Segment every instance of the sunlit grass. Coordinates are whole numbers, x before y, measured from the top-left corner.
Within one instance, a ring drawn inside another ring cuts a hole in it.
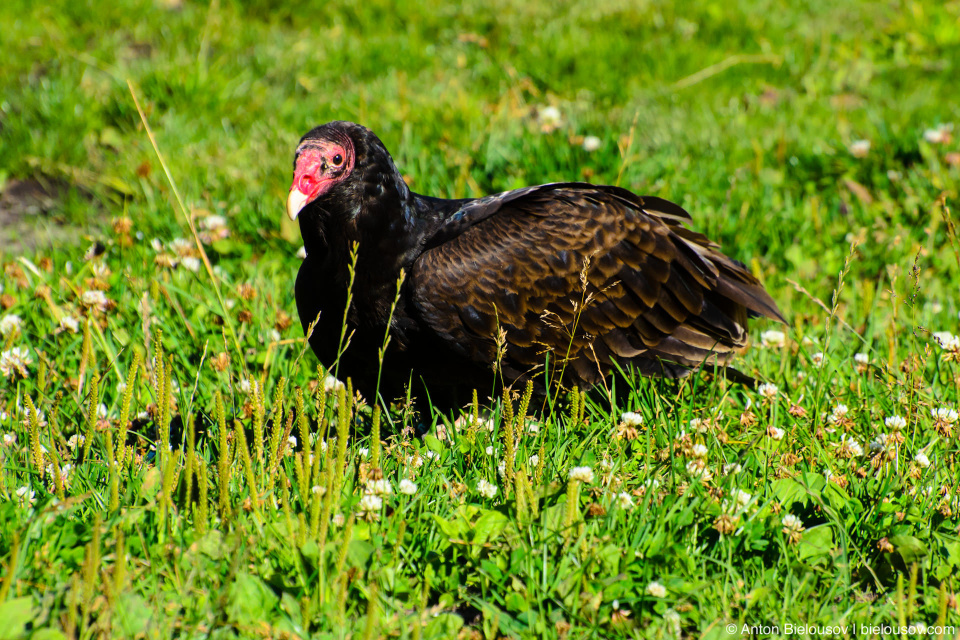
[[[766,2],[653,4],[628,10],[604,2],[553,8],[508,2],[492,17],[483,4],[442,11],[434,5],[332,7],[132,2],[93,8],[13,2],[0,8],[8,49],[0,71],[0,221],[3,225],[0,263],[0,637],[173,637],[628,637],[727,636],[727,624],[956,624],[960,512],[956,463],[960,372],[957,318],[960,249],[954,228],[960,149],[950,123],[960,121],[956,97],[957,5],[845,3],[802,13]],[[310,126],[334,118],[356,119],[381,134],[415,191],[461,197],[551,180],[589,179],[679,201],[693,213],[694,224],[761,277],[789,320],[788,327],[758,322],[739,367],[764,383],[754,390],[703,374],[678,383],[629,378],[630,394],[562,393],[545,408],[516,388],[508,398],[480,398],[458,416],[413,416],[406,402],[376,407],[321,370],[302,338],[292,294],[300,244],[297,230],[280,221],[294,143]],[[130,79],[180,197],[175,197],[127,87]],[[35,180],[50,201],[39,205],[15,194]],[[60,233],[55,244],[22,232],[39,226]]]

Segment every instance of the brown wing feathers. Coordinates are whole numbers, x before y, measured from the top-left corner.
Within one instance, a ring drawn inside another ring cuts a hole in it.
[[[425,252],[414,266],[415,301],[429,325],[452,343],[465,346],[474,360],[489,362],[496,356],[496,334],[502,328],[506,338],[505,370],[524,371],[543,363],[546,350],[569,360],[568,376],[583,384],[594,384],[616,364],[632,364],[644,373],[674,377],[705,362],[725,365],[745,343],[747,311],[782,320],[773,302],[750,273],[718,251],[716,244],[678,224],[689,216],[680,208],[660,199],[638,197],[626,191],[572,185],[519,198],[452,239]]]

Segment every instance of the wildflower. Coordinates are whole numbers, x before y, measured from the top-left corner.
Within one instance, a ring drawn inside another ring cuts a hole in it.
[[[869,356],[864,353],[856,353],[854,356],[854,360],[856,364],[861,365],[865,365],[869,364]]]
[[[535,454],[532,454],[528,459],[528,465],[531,467],[537,467],[539,463],[539,455]]]
[[[892,430],[900,430],[906,428],[906,420],[902,417],[898,415],[894,415],[885,418],[884,423],[886,427]]]
[[[850,143],[848,149],[855,158],[863,158],[867,156],[871,147],[871,141],[862,139],[860,140],[856,140]]]
[[[943,349],[947,351],[956,351],[960,350],[960,337],[949,332],[936,332],[931,335],[936,343]]]
[[[366,485],[365,492],[367,494],[379,496],[389,496],[392,492],[392,488],[389,481],[385,479],[380,479],[378,480],[368,481]]]
[[[942,407],[931,409],[931,414],[936,422],[942,422],[948,424],[954,424],[958,419],[958,413],[956,410],[949,408]]]
[[[425,457],[430,460],[434,460],[438,458],[439,457],[437,453],[431,450],[429,450],[425,453]]]
[[[784,430],[778,427],[772,425],[767,428],[767,435],[774,440],[782,440],[785,434]]]
[[[786,514],[782,520],[782,530],[784,534],[788,536],[789,541],[794,544],[799,542],[802,533],[805,529],[801,520],[796,516],[792,514]]]
[[[750,493],[738,489],[734,489],[731,494],[731,496],[738,508],[742,509],[749,505],[753,497]]]
[[[102,291],[96,290],[89,290],[81,293],[81,304],[88,308],[96,308],[104,312],[109,307],[111,302]]]
[[[0,353],[0,372],[5,377],[11,377],[17,375],[24,378],[27,378],[27,368],[32,362],[28,348],[16,347]]]
[[[583,138],[582,147],[585,151],[590,152],[596,151],[602,146],[602,142],[599,137],[590,135]]]
[[[307,254],[306,250],[304,246],[301,246],[296,253],[296,257],[302,260],[306,259],[307,255]]]
[[[345,522],[345,518],[343,513],[338,513],[332,517],[332,523],[338,527],[342,527]]]
[[[857,440],[845,434],[841,437],[841,441],[836,445],[837,449],[836,451],[838,456],[845,458],[859,457],[863,455],[863,448]]]
[[[195,246],[193,242],[183,238],[175,238],[169,243],[169,247],[177,256],[181,257],[195,254],[196,250]]]
[[[288,437],[287,441],[288,445],[292,448],[296,447],[298,443],[296,436],[292,435]]]
[[[539,109],[538,108],[537,117],[538,122],[543,133],[550,133],[559,128],[562,124],[562,115],[559,109],[554,106],[547,106]]]
[[[631,510],[635,507],[635,503],[633,498],[628,492],[622,492],[616,495],[615,501],[618,507],[622,509],[627,511]]]
[[[477,482],[476,489],[478,493],[487,498],[493,498],[497,492],[497,486],[483,479],[482,479]]]
[[[506,465],[505,461],[503,461],[498,464],[497,468],[497,472],[499,477],[504,478],[506,473]]]
[[[621,424],[623,425],[637,427],[642,426],[644,419],[643,415],[639,413],[633,412],[625,412],[621,418]]]
[[[345,387],[344,383],[339,380],[331,375],[327,375],[322,382],[323,386],[324,392],[328,394],[334,393]]]
[[[709,421],[698,418],[690,419],[689,426],[693,432],[698,433],[707,433],[709,426]]]
[[[369,448],[365,447],[363,447],[358,449],[358,456],[362,458],[367,457],[369,454]]]
[[[779,390],[776,385],[769,383],[763,383],[758,388],[758,392],[763,396],[767,398],[774,398],[777,394]]]
[[[198,273],[201,267],[201,263],[199,259],[191,256],[187,256],[181,259],[180,265],[190,271],[194,273]]]
[[[243,393],[247,395],[252,393],[257,383],[249,378],[243,378],[238,385],[239,390]]]
[[[786,343],[786,336],[784,332],[776,330],[769,330],[761,333],[760,337],[762,346],[764,347],[783,348]]]
[[[2,442],[4,446],[11,447],[15,445],[17,440],[16,434],[11,432],[3,434]]]
[[[67,445],[70,449],[75,451],[79,447],[84,445],[86,439],[84,435],[80,434],[73,434],[67,441]]]
[[[685,466],[687,473],[705,483],[710,481],[712,478],[712,474],[702,459],[692,459]]]
[[[656,581],[651,581],[646,587],[646,593],[651,596],[657,598],[662,598],[666,597],[667,593],[665,586],[660,583]]]
[[[18,502],[21,507],[34,505],[35,499],[35,492],[30,490],[26,485],[16,490],[15,495],[17,496]]]
[[[406,495],[414,495],[417,491],[417,485],[413,482],[405,478],[400,480],[398,487],[399,492]]]
[[[813,354],[812,354],[811,358],[812,364],[815,368],[819,368],[822,366],[825,356],[823,352],[818,352]]]
[[[889,437],[886,433],[879,433],[876,438],[869,443],[870,450],[875,452],[880,451],[886,448]]]
[[[495,453],[495,449],[493,446],[490,446],[486,447],[485,452],[487,456],[493,456]]]
[[[690,453],[692,457],[699,458],[705,458],[708,452],[708,448],[703,444],[697,443],[691,448]]]
[[[362,516],[372,519],[378,517],[378,513],[382,507],[383,503],[382,499],[378,496],[368,493],[363,495],[357,506],[358,510]]]
[[[742,466],[738,463],[728,463],[723,466],[723,474],[727,475],[740,473],[742,470]]]
[[[60,319],[59,325],[61,329],[69,331],[73,333],[77,333],[79,329],[79,321],[75,318],[71,316],[65,316]]]
[[[570,480],[583,482],[588,484],[594,482],[594,473],[591,467],[587,466],[573,467],[569,473],[569,478]]]
[[[929,459],[926,454],[922,450],[915,455],[914,460],[920,467],[924,468],[928,468],[931,463]]]
[[[321,496],[325,495],[326,491],[326,487],[323,487],[319,485],[315,485],[311,488],[311,492],[315,495]]]
[[[932,144],[945,144],[949,143],[952,137],[951,134],[953,128],[953,124],[940,124],[937,127],[925,130],[922,137],[928,142]]]
[[[0,335],[5,336],[18,333],[22,324],[22,320],[20,316],[13,314],[7,314],[0,321]]]

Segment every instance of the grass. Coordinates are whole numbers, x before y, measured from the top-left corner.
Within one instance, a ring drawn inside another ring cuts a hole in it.
[[[911,2],[664,2],[478,3],[324,3],[210,2],[36,3],[14,0],[0,5],[0,190],[0,351],[22,354],[29,363],[0,377],[0,638],[181,637],[731,637],[752,626],[789,636],[789,624],[856,626],[856,634],[890,634],[875,625],[957,625],[960,557],[956,410],[960,396],[958,351],[940,347],[932,332],[957,333],[960,246],[954,229],[960,166],[958,90],[960,3]],[[382,407],[383,442],[372,432],[374,408],[358,404],[322,372],[301,338],[292,295],[300,236],[282,215],[294,144],[306,129],[333,118],[363,122],[380,134],[417,192],[461,198],[551,180],[588,179],[678,201],[694,214],[695,225],[752,267],[784,309],[789,327],[758,323],[741,368],[772,385],[756,390],[700,377],[681,383],[636,379],[627,406],[613,406],[599,394],[564,398],[554,413],[524,412],[520,396],[438,421],[423,440],[408,435],[413,418],[400,407]],[[182,212],[128,89],[129,79],[184,203]],[[583,137],[598,136],[599,149],[584,150]]]

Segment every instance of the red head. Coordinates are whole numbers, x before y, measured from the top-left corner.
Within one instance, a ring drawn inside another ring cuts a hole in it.
[[[296,219],[302,209],[310,203],[327,193],[337,184],[347,178],[352,172],[355,162],[355,149],[350,137],[335,130],[324,131],[325,126],[312,131],[303,139],[298,147],[295,160],[294,176],[287,202],[287,213],[292,220]],[[328,137],[321,134],[333,134]]]

